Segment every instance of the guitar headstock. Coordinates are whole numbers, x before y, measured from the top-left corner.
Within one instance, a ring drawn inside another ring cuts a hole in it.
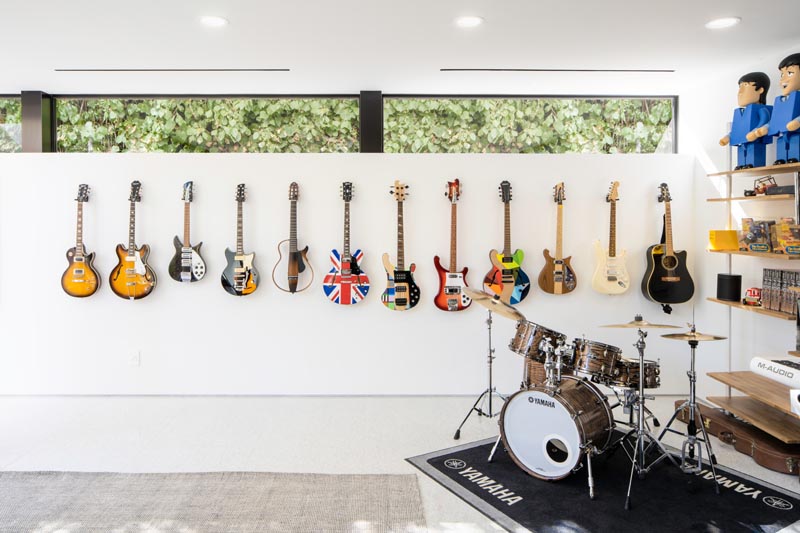
[[[78,191],[76,199],[77,202],[88,202],[89,198],[90,188],[88,184],[79,184]]]
[[[290,183],[288,198],[291,201],[297,201],[299,197],[299,188],[297,183],[295,182]]]
[[[137,180],[131,183],[130,195],[129,200],[131,202],[141,202],[141,196],[140,192],[141,188],[141,183]]]
[[[611,185],[608,193],[606,197],[606,201],[612,203],[618,201],[619,199],[618,191],[619,183],[618,181],[614,181]]]
[[[242,183],[237,185],[236,200],[238,202],[244,202],[246,199],[246,189],[245,184]]]
[[[407,190],[409,186],[402,183],[398,180],[395,180],[394,185],[390,189],[390,193],[394,198],[398,202],[403,202],[408,194]]]
[[[512,198],[512,188],[510,182],[503,180],[498,188],[500,192],[500,196],[503,203],[509,203]]]
[[[345,202],[349,202],[352,200],[354,189],[352,182],[343,182],[340,188],[340,193],[342,198]]]
[[[564,183],[561,182],[554,186],[554,200],[557,204],[562,205],[563,201],[566,200]]]
[[[455,204],[459,200],[461,192],[460,182],[458,178],[453,181],[450,181],[447,183],[445,195],[451,203],[451,204]]]
[[[184,183],[183,187],[182,202],[193,202],[193,181],[189,181]]]
[[[665,183],[661,183],[659,186],[660,193],[658,198],[658,202],[671,202],[671,196],[669,192],[668,185]]]

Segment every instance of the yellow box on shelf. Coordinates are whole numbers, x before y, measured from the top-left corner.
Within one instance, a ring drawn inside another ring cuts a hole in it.
[[[738,234],[736,230],[709,230],[709,245],[711,250],[739,250]]]

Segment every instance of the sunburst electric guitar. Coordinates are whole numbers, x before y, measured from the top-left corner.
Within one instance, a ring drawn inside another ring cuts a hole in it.
[[[290,213],[290,238],[282,241],[278,245],[279,259],[272,271],[272,279],[275,285],[284,292],[295,293],[305,290],[312,284],[314,277],[314,271],[308,259],[308,246],[298,251],[297,238],[297,202],[299,198],[299,185],[295,182],[291,182],[289,189]],[[283,271],[287,272],[286,284],[280,283],[276,277],[276,271]],[[301,275],[305,279],[301,281]]]
[[[243,204],[246,199],[245,184],[238,184],[236,193],[237,209],[237,244],[236,253],[226,247],[225,254],[227,264],[221,276],[221,282],[224,289],[230,294],[237,296],[242,296],[251,294],[257,289],[259,281],[259,274],[255,266],[255,253],[244,254],[243,241]]]
[[[100,284],[100,278],[93,265],[95,253],[86,253],[83,241],[83,204],[89,201],[90,187],[86,184],[79,185],[76,201],[77,205],[77,219],[76,242],[75,247],[69,249],[66,254],[69,264],[62,276],[61,283],[63,289],[68,295],[81,298],[90,296],[96,292]]]
[[[344,202],[344,245],[341,253],[334,249],[331,253],[330,259],[333,266],[323,281],[323,290],[328,299],[334,303],[342,305],[351,305],[362,301],[366,296],[370,288],[368,276],[360,269],[359,264],[363,260],[363,255],[360,249],[356,249],[352,254],[350,250],[350,205],[354,192],[354,185],[350,182],[344,182],[341,187],[341,195]]]
[[[147,263],[150,251],[149,245],[143,244],[140,248],[135,245],[135,227],[136,203],[141,201],[141,185],[139,181],[132,182],[129,200],[130,204],[129,225],[129,241],[127,249],[123,244],[118,244],[116,248],[118,259],[118,264],[111,272],[109,280],[112,291],[121,298],[133,300],[144,298],[152,292],[156,285],[156,276],[153,270]]]
[[[404,231],[403,206],[407,193],[408,186],[396,180],[390,191],[397,203],[397,266],[392,265],[388,253],[383,253],[382,260],[387,276],[387,288],[383,293],[381,297],[382,302],[387,308],[398,311],[408,310],[416,306],[420,299],[420,290],[414,281],[413,274],[416,269],[415,263],[411,263],[410,268],[406,271],[404,257]]]
[[[444,311],[460,311],[466,309],[471,304],[471,300],[463,290],[467,285],[466,279],[467,267],[460,271],[457,270],[456,254],[457,244],[457,203],[460,197],[461,189],[459,179],[447,183],[445,195],[451,203],[451,229],[450,252],[450,262],[449,269],[445,269],[441,264],[439,256],[434,256],[434,264],[439,277],[439,290],[433,301],[436,307]]]
[[[617,252],[616,245],[616,205],[619,199],[618,193],[619,181],[613,181],[606,199],[610,206],[610,218],[609,245],[606,251],[598,239],[594,243],[596,262],[596,268],[592,280],[592,288],[599,293],[614,295],[626,292],[630,286],[630,280],[625,261],[626,251]]]
[[[484,289],[497,295],[505,303],[513,305],[519,303],[528,295],[530,288],[530,281],[528,275],[522,270],[521,266],[524,259],[524,252],[518,249],[511,253],[510,203],[512,198],[512,190],[509,181],[502,181],[499,187],[501,199],[504,205],[504,220],[505,224],[504,245],[502,252],[492,249],[489,255],[493,267],[484,278]]]
[[[179,282],[188,283],[198,281],[203,278],[206,272],[205,262],[200,254],[201,242],[194,246],[190,245],[190,206],[193,199],[193,181],[184,183],[182,199],[184,203],[184,234],[183,243],[176,234],[173,241],[175,253],[169,265],[168,270],[170,277]]]
[[[539,276],[538,283],[541,289],[547,293],[559,295],[571,292],[576,288],[577,282],[574,271],[571,266],[571,256],[564,258],[562,246],[563,240],[563,203],[565,199],[565,191],[563,181],[554,187],[554,200],[557,205],[557,229],[555,258],[550,255],[549,248],[543,251],[546,263]]]

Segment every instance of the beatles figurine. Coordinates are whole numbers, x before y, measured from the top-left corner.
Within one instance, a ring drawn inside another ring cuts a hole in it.
[[[761,135],[767,134],[776,138],[776,160],[774,164],[795,163],[800,160],[800,110],[800,53],[795,53],[785,58],[779,65],[781,94],[775,98],[772,114],[769,125],[758,128]]]
[[[770,84],[769,76],[762,72],[752,72],[741,77],[738,82],[739,86],[737,100],[739,107],[734,110],[731,131],[719,141],[721,146],[732,145],[738,147],[737,165],[734,170],[765,166],[766,162],[766,145],[772,143],[772,137],[764,134],[758,135],[760,128],[765,127],[769,124],[772,106],[766,105],[766,99]]]

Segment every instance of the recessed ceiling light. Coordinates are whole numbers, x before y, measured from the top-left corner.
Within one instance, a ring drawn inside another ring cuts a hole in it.
[[[458,27],[463,28],[474,28],[480,26],[484,21],[484,19],[478,16],[462,16],[455,19],[455,23]]]
[[[229,21],[221,16],[207,15],[205,16],[201,16],[200,20],[202,24],[208,27],[222,27],[228,25]]]
[[[724,17],[709,21],[704,25],[708,29],[722,29],[731,27],[736,25],[741,22],[741,17]]]

